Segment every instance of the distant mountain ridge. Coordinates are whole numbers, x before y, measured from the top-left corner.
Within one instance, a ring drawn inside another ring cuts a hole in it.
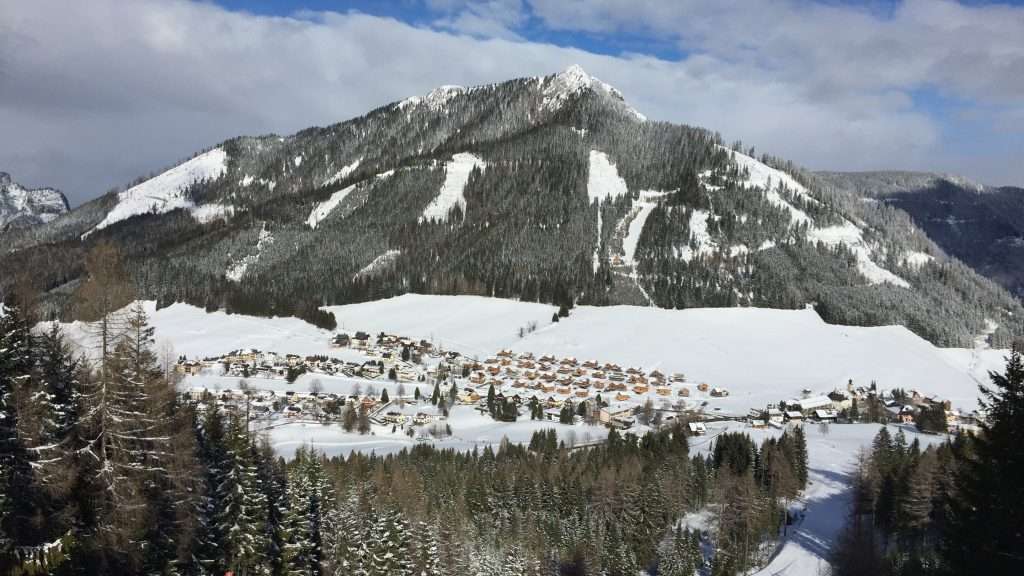
[[[1024,188],[983,186],[955,176],[930,173],[902,172],[863,172],[857,173],[819,172],[818,176],[833,186],[872,199],[878,200],[905,211],[922,230],[944,251],[969,265],[981,274],[994,280],[1019,297],[1024,298]]]
[[[15,228],[27,228],[48,222],[69,211],[69,205],[65,196],[60,192],[51,188],[28,189],[13,181],[11,175],[5,172],[0,172],[0,231]]]
[[[376,299],[409,292],[498,296],[558,304],[636,304],[670,308],[751,306],[798,309],[811,304],[829,322],[862,325],[901,324],[936,343],[967,346],[992,322],[999,326],[992,339],[1001,342],[1024,331],[1024,308],[1009,293],[948,256],[902,211],[831,184],[793,164],[726,143],[710,130],[647,120],[616,89],[574,66],[560,73],[475,87],[448,86],[377,108],[358,118],[285,136],[244,136],[225,141],[134,187],[93,200],[43,226],[5,233],[0,251],[0,270],[28,270],[52,313],[68,315],[70,298],[82,277],[82,254],[99,241],[118,243],[140,294],[164,305],[177,301],[247,313],[295,315],[325,323],[320,306]]]

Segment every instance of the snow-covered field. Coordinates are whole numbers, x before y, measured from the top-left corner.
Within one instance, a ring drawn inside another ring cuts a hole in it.
[[[384,332],[433,341],[436,345],[482,359],[504,348],[596,360],[686,374],[688,380],[728,389],[730,397],[708,399],[710,409],[746,413],[749,408],[798,396],[805,387],[820,393],[844,387],[850,378],[858,385],[876,381],[879,387],[912,389],[950,399],[954,407],[975,408],[978,382],[987,382],[987,370],[1002,370],[1005,351],[982,349],[939,349],[900,326],[864,328],[825,324],[813,310],[783,310],[748,308],[672,310],[630,306],[578,307],[559,323],[550,322],[555,308],[550,305],[471,296],[433,296],[410,294],[390,299],[328,308],[337,317],[339,331]],[[262,318],[216,312],[207,314],[202,309],[178,303],[158,311],[147,303],[158,341],[172,342],[176,352],[197,359],[248,347],[281,353],[340,355],[328,342],[331,333],[294,318]],[[66,326],[71,337],[86,343],[82,324],[74,323]],[[536,322],[537,330],[520,339],[519,329]]]

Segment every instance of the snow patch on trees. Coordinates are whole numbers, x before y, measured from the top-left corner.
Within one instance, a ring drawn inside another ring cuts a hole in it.
[[[934,257],[929,254],[918,251],[906,251],[901,259],[903,265],[913,268],[919,268],[930,262],[934,261]]]
[[[199,182],[217,180],[227,171],[227,153],[221,148],[215,148],[164,172],[157,176],[118,194],[118,202],[106,216],[90,233],[104,228],[132,217],[145,214],[162,214],[177,209],[187,209],[195,216],[198,209],[201,218],[211,215],[211,210],[202,210],[185,194],[189,187]],[[226,211],[222,210],[220,215],[225,215]]]
[[[274,241],[273,236],[264,223],[263,227],[259,234],[257,244],[254,253],[246,256],[228,268],[225,274],[226,278],[233,282],[239,282],[248,270],[249,266],[255,264],[259,259],[263,249]]]
[[[323,182],[322,186],[327,186],[342,181],[354,172],[358,167],[362,161],[362,157],[355,160],[351,163],[343,167],[333,175]]]
[[[625,195],[628,191],[626,183],[618,174],[616,166],[605,153],[597,150],[591,150],[589,154],[589,164],[587,190],[590,201],[596,200],[600,202],[610,198]]]
[[[828,246],[844,245],[855,255],[856,259],[858,272],[872,284],[888,283],[903,288],[910,288],[910,284],[900,277],[876,264],[870,257],[870,251],[863,238],[861,230],[849,221],[845,221],[843,224],[824,228],[809,228],[807,234],[808,240],[815,242],[820,242]]]
[[[718,247],[712,239],[708,231],[707,221],[709,216],[709,212],[704,210],[694,210],[691,214],[689,224],[691,239],[690,246],[685,247],[679,251],[678,257],[686,262],[690,262],[694,257],[708,255],[714,253]]]
[[[380,270],[394,262],[400,254],[400,250],[390,249],[378,256],[369,264],[363,268],[353,276],[353,280],[371,276],[379,272]]]
[[[464,212],[466,204],[464,190],[473,169],[478,168],[482,169],[486,167],[486,163],[478,157],[469,153],[458,153],[453,156],[451,161],[445,164],[446,178],[437,197],[426,207],[419,218],[419,222],[425,222],[432,221],[445,222],[451,209],[458,205]]]
[[[729,152],[733,160],[741,170],[747,171],[749,175],[746,181],[747,187],[763,189],[767,200],[773,205],[789,210],[792,224],[809,224],[813,221],[806,213],[793,206],[782,197],[780,190],[784,188],[790,192],[814,201],[814,200],[805,187],[783,171],[773,168],[749,156],[720,146],[720,148]]]

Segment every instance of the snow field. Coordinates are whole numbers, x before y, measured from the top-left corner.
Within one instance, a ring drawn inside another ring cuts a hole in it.
[[[157,176],[118,194],[118,203],[92,231],[98,230],[135,216],[150,213],[162,214],[180,208],[189,209],[198,220],[226,216],[233,212],[233,208],[219,205],[215,208],[198,207],[183,194],[195,182],[220,178],[227,170],[227,154],[222,148],[215,148],[164,172]]]

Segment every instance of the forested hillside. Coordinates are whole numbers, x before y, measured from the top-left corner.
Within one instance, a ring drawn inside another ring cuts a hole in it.
[[[381,298],[399,293],[484,294],[571,306],[577,303],[654,305],[660,307],[739,306],[798,308],[812,304],[827,321],[858,325],[902,324],[939,345],[970,346],[977,334],[996,324],[994,344],[1003,345],[1022,331],[1024,308],[1001,287],[943,254],[903,211],[819,184],[818,180],[794,166],[722,139],[706,129],[648,121],[626,103],[618,91],[574,67],[555,75],[474,87],[442,87],[425,96],[388,104],[361,117],[288,136],[235,137],[126,189],[114,191],[36,229],[11,231],[1,237],[0,270],[19,272],[33,288],[44,292],[44,315],[79,315],[73,303],[83,278],[83,254],[104,240],[119,245],[139,295],[164,305],[180,300],[206,307],[258,314],[297,315],[322,325],[333,321],[319,306]],[[17,273],[0,276],[0,291],[10,291]]]
[[[964,262],[981,274],[995,281],[1019,297],[1024,295],[1024,189],[1013,187],[995,187],[981,186],[952,177],[925,173],[887,172],[843,173],[816,173],[828,185],[886,203],[908,213],[916,224],[946,253]]]

